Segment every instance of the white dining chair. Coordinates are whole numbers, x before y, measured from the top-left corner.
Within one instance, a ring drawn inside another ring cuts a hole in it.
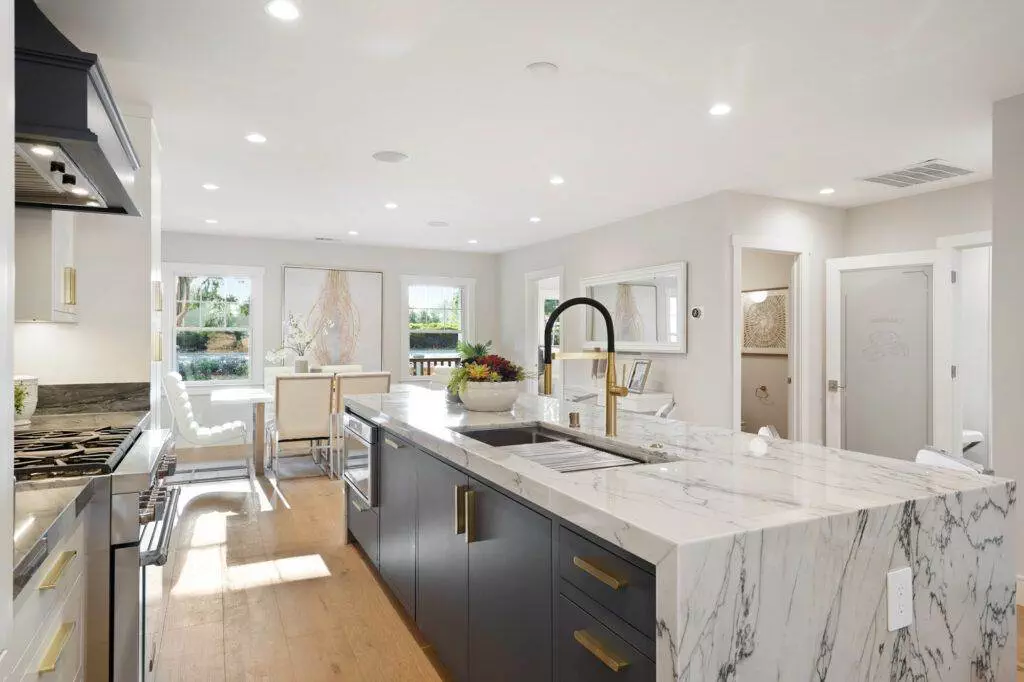
[[[335,385],[331,424],[331,454],[330,475],[335,478],[343,469],[345,451],[344,420],[344,395],[389,393],[391,384],[391,372],[358,372],[339,374],[335,376]]]
[[[917,463],[940,467],[953,470],[978,474],[986,472],[984,467],[967,459],[954,456],[946,452],[931,448],[926,447],[918,451],[915,460]]]
[[[274,418],[268,429],[267,447],[270,451],[271,468],[280,477],[280,443],[309,441],[311,458],[319,465],[318,456],[323,456],[326,463],[330,466],[331,422],[331,412],[333,404],[334,375],[319,373],[286,374],[276,377],[275,391]]]
[[[172,430],[186,442],[198,447],[246,443],[246,423],[238,420],[227,422],[210,427],[200,425],[196,419],[187,388],[181,375],[176,372],[169,372],[164,377],[164,389],[167,396],[172,418]]]

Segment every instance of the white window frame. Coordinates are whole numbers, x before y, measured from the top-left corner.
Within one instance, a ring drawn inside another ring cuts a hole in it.
[[[429,377],[411,376],[409,369],[409,354],[410,350],[408,322],[409,314],[409,287],[415,285],[461,287],[464,293],[462,298],[463,312],[463,332],[467,340],[475,343],[475,291],[476,279],[435,276],[403,275],[401,279],[401,315],[400,320],[401,338],[400,349],[401,355],[399,359],[400,375],[403,381],[430,381]]]
[[[264,269],[260,267],[211,264],[164,262],[162,266],[163,289],[165,293],[163,327],[165,331],[163,341],[163,356],[167,371],[177,371],[174,316],[176,305],[176,277],[184,276],[245,277],[252,282],[249,322],[251,329],[250,340],[250,378],[233,380],[187,381],[190,392],[204,394],[221,387],[242,386],[263,386],[264,356],[263,340],[264,334],[263,322],[264,294]]]

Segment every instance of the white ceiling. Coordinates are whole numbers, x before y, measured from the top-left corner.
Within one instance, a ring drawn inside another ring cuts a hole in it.
[[[977,180],[991,173],[991,104],[1024,90],[1024,3],[1019,0],[563,0],[301,0],[302,19],[288,25],[267,17],[261,0],[88,0],[39,0],[45,12],[80,48],[99,53],[119,101],[151,104],[163,145],[164,230],[296,238],[331,237],[362,243],[499,251],[577,231],[724,189],[747,191],[848,207],[907,195],[912,192],[867,184],[856,179],[938,156],[978,171]],[[399,165],[378,164],[370,154],[382,149],[405,151],[411,159]],[[523,69],[539,59],[558,63],[560,72],[545,79]],[[706,112],[718,100],[733,104],[732,115],[715,119]],[[242,138],[254,130],[266,135],[268,143],[255,146]],[[561,187],[547,183],[555,172],[567,180]],[[430,220],[447,220],[449,228],[428,228]],[[830,198],[817,194],[823,185],[837,188]],[[200,188],[205,181],[222,186],[216,193]]]

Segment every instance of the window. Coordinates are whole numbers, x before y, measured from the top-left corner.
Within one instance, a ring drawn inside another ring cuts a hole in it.
[[[257,332],[260,328],[258,307],[262,292],[262,270],[257,268],[176,264],[164,264],[164,297],[171,302],[164,307],[168,315],[165,326],[169,331],[165,339],[167,370],[179,372],[186,382],[201,382],[219,385],[262,382],[262,355]]]
[[[403,353],[408,359],[406,377],[425,377],[431,374],[435,366],[454,366],[458,360],[457,346],[460,341],[477,341],[473,338],[472,315],[472,303],[475,280],[408,276],[403,278],[403,321],[406,331],[403,335]]]

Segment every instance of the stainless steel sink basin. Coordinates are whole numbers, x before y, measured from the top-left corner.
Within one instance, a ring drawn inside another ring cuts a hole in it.
[[[538,423],[505,427],[456,429],[464,436],[510,452],[558,471],[566,473],[634,465],[647,461],[635,454],[618,449],[611,449],[580,436],[545,427]]]

